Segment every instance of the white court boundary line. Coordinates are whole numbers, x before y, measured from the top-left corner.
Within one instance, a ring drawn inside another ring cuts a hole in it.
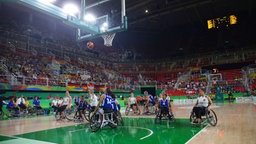
[[[130,128],[135,128],[142,129],[146,130],[150,132],[151,133],[145,136],[140,138],[140,140],[142,140],[148,137],[150,137],[153,133],[153,131],[147,128],[141,127],[132,127]],[[130,126],[126,126],[124,127],[128,127]]]
[[[183,109],[193,109],[193,106],[180,106],[176,108]],[[214,109],[219,108],[222,106],[210,106],[210,109]]]
[[[44,144],[58,144],[56,143],[49,142],[37,140],[25,138],[14,136],[9,136],[0,134],[3,136],[10,137],[17,139],[30,141],[41,144],[41,143]],[[1,141],[3,142],[3,143],[7,141],[8,141],[10,140]],[[22,144],[22,141],[21,142]],[[1,143],[1,142],[0,141],[0,143]]]
[[[202,129],[195,135],[186,142],[185,144],[187,144],[191,141],[198,135],[206,129],[209,125],[209,123],[207,126]]]
[[[141,127],[137,127],[125,126],[121,126],[119,127],[124,127],[133,128],[142,129],[146,130],[150,132],[149,134],[145,136],[140,138],[140,140],[142,140],[149,137],[153,134],[153,131],[147,128]],[[76,129],[78,130],[69,131],[70,136],[71,134],[72,133],[78,131],[84,130],[86,129]]]

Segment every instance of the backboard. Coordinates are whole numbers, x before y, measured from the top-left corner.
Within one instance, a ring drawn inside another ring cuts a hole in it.
[[[109,34],[123,31],[127,29],[127,18],[125,12],[125,0],[77,0],[79,4],[78,6],[79,12],[76,14],[69,14],[57,3],[61,2],[57,0],[53,3],[47,2],[49,0],[16,0],[17,3],[21,4],[49,15],[62,20],[65,23],[77,29],[77,34],[76,38],[77,42],[88,40],[105,35]],[[62,3],[66,0],[61,0]]]

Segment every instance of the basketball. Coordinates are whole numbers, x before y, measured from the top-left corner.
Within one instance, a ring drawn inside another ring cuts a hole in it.
[[[90,41],[88,42],[87,43],[87,48],[92,49],[94,48],[94,43]]]

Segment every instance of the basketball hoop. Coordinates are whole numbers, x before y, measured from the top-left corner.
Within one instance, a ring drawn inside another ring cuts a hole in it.
[[[114,38],[116,33],[111,33],[113,34],[108,34],[102,35],[102,37],[104,40],[104,45],[108,47],[111,47],[112,46],[112,42]]]

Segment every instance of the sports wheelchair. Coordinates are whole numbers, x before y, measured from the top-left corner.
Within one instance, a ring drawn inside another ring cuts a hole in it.
[[[62,110],[58,109],[57,110],[55,113],[55,119],[58,120],[62,119],[66,119],[70,121],[72,121],[74,117],[74,111],[75,111],[73,106],[70,106],[72,107],[63,110],[64,114],[62,118],[61,115]]]
[[[68,119],[68,120],[76,122],[83,122],[84,120],[84,119],[88,121],[89,121],[89,116],[90,110],[91,109],[87,108],[83,110],[76,109],[76,111],[71,113],[65,117]],[[81,112],[81,116],[79,116],[79,110]]]
[[[152,103],[148,103],[147,107],[148,105],[148,111],[146,111],[146,104],[145,102],[143,110],[143,114],[149,115],[154,114],[156,114],[157,113],[156,108],[156,103],[154,106]]]
[[[133,112],[133,108],[129,105],[128,104],[125,110],[125,115],[128,116],[130,112]],[[138,105],[136,105],[136,114],[139,115],[140,115],[141,112]]]
[[[175,118],[172,111],[169,110],[169,107],[163,107],[165,108],[160,108],[156,113],[155,123],[156,122],[158,122],[162,120],[169,120],[169,122],[174,122],[175,120]]]
[[[216,126],[218,121],[218,119],[216,114],[213,109],[207,110],[209,109],[205,108],[205,112],[202,112],[201,115],[202,121],[199,123],[197,123],[195,122],[196,118],[197,120],[196,115],[194,111],[191,112],[190,118],[190,122],[192,125],[193,127],[196,124],[198,124],[203,125],[208,123],[213,126]]]
[[[115,112],[112,110],[105,110],[105,111],[101,108],[100,108],[94,113],[90,113],[89,116],[90,117],[89,121],[89,125],[92,132],[95,132],[104,127],[108,125],[109,126],[112,128],[116,128],[118,125],[119,122],[122,125],[124,125],[124,123],[120,112],[119,111]]]

